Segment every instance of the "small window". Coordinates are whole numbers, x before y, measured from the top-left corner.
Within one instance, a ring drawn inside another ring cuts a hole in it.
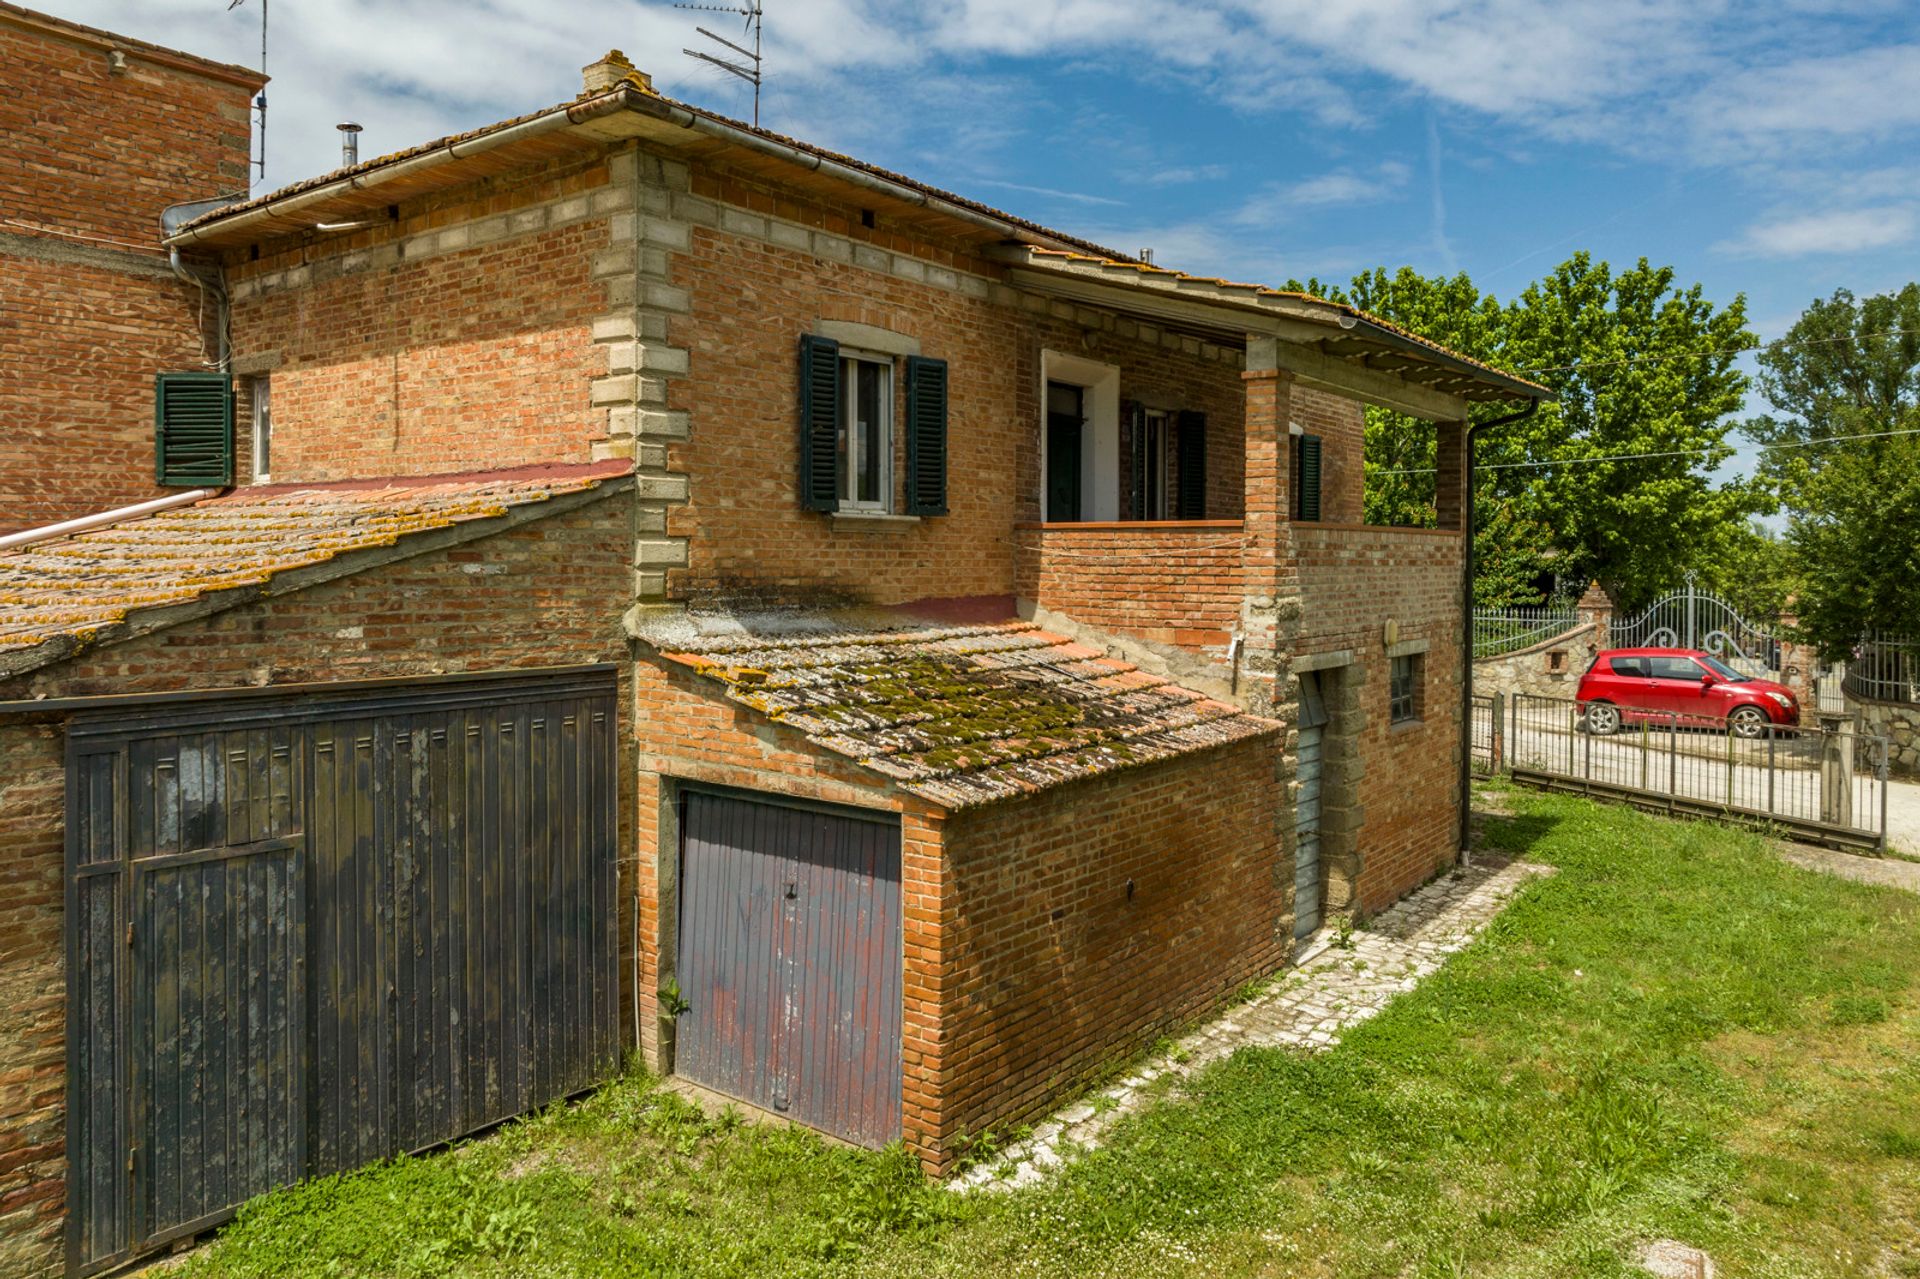
[[[1614,675],[1631,678],[1649,678],[1648,659],[1642,656],[1616,656],[1608,659],[1611,671]]]
[[[255,482],[266,482],[270,479],[271,435],[270,377],[264,375],[251,378],[250,391],[252,422],[252,477]]]
[[[1392,657],[1390,671],[1390,721],[1395,724],[1420,719],[1419,703],[1423,654]]]
[[[836,447],[839,481],[838,506],[842,511],[888,511],[891,506],[893,462],[893,364],[889,358],[849,352],[842,348],[840,364],[840,421]]]
[[[1651,677],[1655,679],[1688,681],[1698,683],[1705,672],[1691,659],[1678,657],[1655,657],[1650,658]]]

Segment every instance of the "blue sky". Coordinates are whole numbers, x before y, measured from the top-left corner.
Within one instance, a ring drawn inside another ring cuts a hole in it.
[[[1920,277],[1920,9],[1910,0],[1604,0],[959,0],[930,5],[851,0],[766,0],[768,68],[762,122],[1128,251],[1150,246],[1165,265],[1268,282],[1312,276],[1340,280],[1374,265],[1466,272],[1504,298],[1580,247],[1615,262],[1649,256],[1722,303],[1744,291],[1754,328],[1777,337],[1809,300],[1843,285],[1865,295]],[[737,37],[740,19],[624,0],[279,0],[271,14],[267,185],[278,186],[337,164],[337,120],[363,122],[363,154],[378,154],[572,97],[582,64],[617,45],[673,96],[745,116],[744,86],[681,55],[697,22]],[[258,64],[258,0],[73,0],[54,7],[61,15],[224,59]]]

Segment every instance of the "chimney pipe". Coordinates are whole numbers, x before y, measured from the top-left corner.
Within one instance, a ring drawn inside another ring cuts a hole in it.
[[[342,137],[342,157],[343,167],[353,167],[359,162],[358,149],[358,136],[363,126],[353,122],[343,122],[336,126]]]

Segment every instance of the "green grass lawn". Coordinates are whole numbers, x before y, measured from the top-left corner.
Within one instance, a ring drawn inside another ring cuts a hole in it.
[[[1708,1249],[1727,1276],[1920,1276],[1920,897],[1828,878],[1780,863],[1757,835],[1560,797],[1501,791],[1515,814],[1490,821],[1484,844],[1560,868],[1526,890],[1473,946],[1325,1055],[1246,1050],[1197,1077],[1193,1096],[1148,1109],[1050,1183],[1017,1193],[959,1196],[925,1186],[906,1157],[835,1150],[803,1133],[714,1120],[640,1076],[456,1150],[310,1184],[257,1201],[188,1267],[192,1275],[973,1275],[1632,1276],[1638,1242],[1670,1236]]]

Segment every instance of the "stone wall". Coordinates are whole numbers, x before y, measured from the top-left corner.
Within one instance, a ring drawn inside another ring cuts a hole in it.
[[[1920,779],[1920,705],[1860,701],[1848,698],[1861,734],[1888,738],[1888,772],[1903,778]]]
[[[1476,659],[1473,664],[1473,692],[1478,696],[1523,694],[1571,699],[1599,647],[1597,626],[1587,621],[1562,634],[1520,650],[1496,657]]]

